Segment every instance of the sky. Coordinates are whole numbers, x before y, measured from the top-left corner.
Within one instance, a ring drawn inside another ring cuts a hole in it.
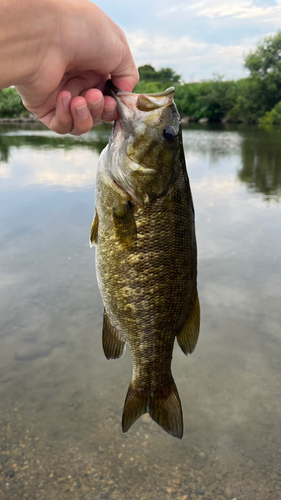
[[[164,67],[171,67],[187,82],[209,79],[215,74],[223,75],[225,79],[237,79],[247,76],[248,72],[243,66],[245,55],[256,48],[258,42],[266,36],[275,34],[281,27],[281,0],[177,0],[96,0],[95,3],[122,28],[125,33],[137,66],[145,64],[151,64],[157,69]]]

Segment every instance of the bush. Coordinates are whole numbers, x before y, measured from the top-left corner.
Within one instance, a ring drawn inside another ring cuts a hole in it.
[[[0,93],[0,118],[10,117],[8,118],[17,117],[22,113],[26,112],[26,108],[22,104],[21,98],[16,89],[10,87],[10,88],[3,89]]]
[[[259,121],[261,125],[267,125],[276,124],[281,125],[281,101],[275,105],[272,109],[272,110],[266,113]]]

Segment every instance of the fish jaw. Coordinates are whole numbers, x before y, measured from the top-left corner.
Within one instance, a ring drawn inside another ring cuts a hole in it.
[[[117,102],[120,117],[115,122],[109,145],[109,157],[108,162],[112,179],[123,189],[128,193],[137,204],[142,206],[153,201],[159,196],[163,196],[168,189],[172,178],[179,173],[180,167],[179,155],[180,137],[180,119],[173,100],[173,87],[162,93],[151,95],[143,95],[111,90],[111,94]],[[169,143],[164,139],[163,134],[166,126],[175,131],[175,140]]]

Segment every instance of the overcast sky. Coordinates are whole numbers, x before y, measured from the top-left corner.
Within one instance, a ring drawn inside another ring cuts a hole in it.
[[[212,78],[213,73],[219,73],[229,79],[236,79],[247,75],[247,71],[243,67],[244,55],[256,47],[257,42],[265,36],[276,33],[281,27],[281,0],[184,0],[98,0],[94,2],[122,28],[126,35],[137,66],[150,63],[157,69],[164,67],[172,67],[186,82]]]

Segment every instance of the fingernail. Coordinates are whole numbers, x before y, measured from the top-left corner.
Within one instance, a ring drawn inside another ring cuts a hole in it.
[[[91,110],[96,110],[101,107],[102,100],[102,96],[98,101],[92,102],[89,103],[89,107],[90,105]]]
[[[70,109],[70,105],[71,97],[69,96],[65,96],[64,98],[63,96],[62,103],[64,110],[69,111]]]
[[[89,110],[87,104],[84,104],[84,105],[77,108],[76,109],[77,114],[80,119],[84,119],[88,118],[89,114]]]

